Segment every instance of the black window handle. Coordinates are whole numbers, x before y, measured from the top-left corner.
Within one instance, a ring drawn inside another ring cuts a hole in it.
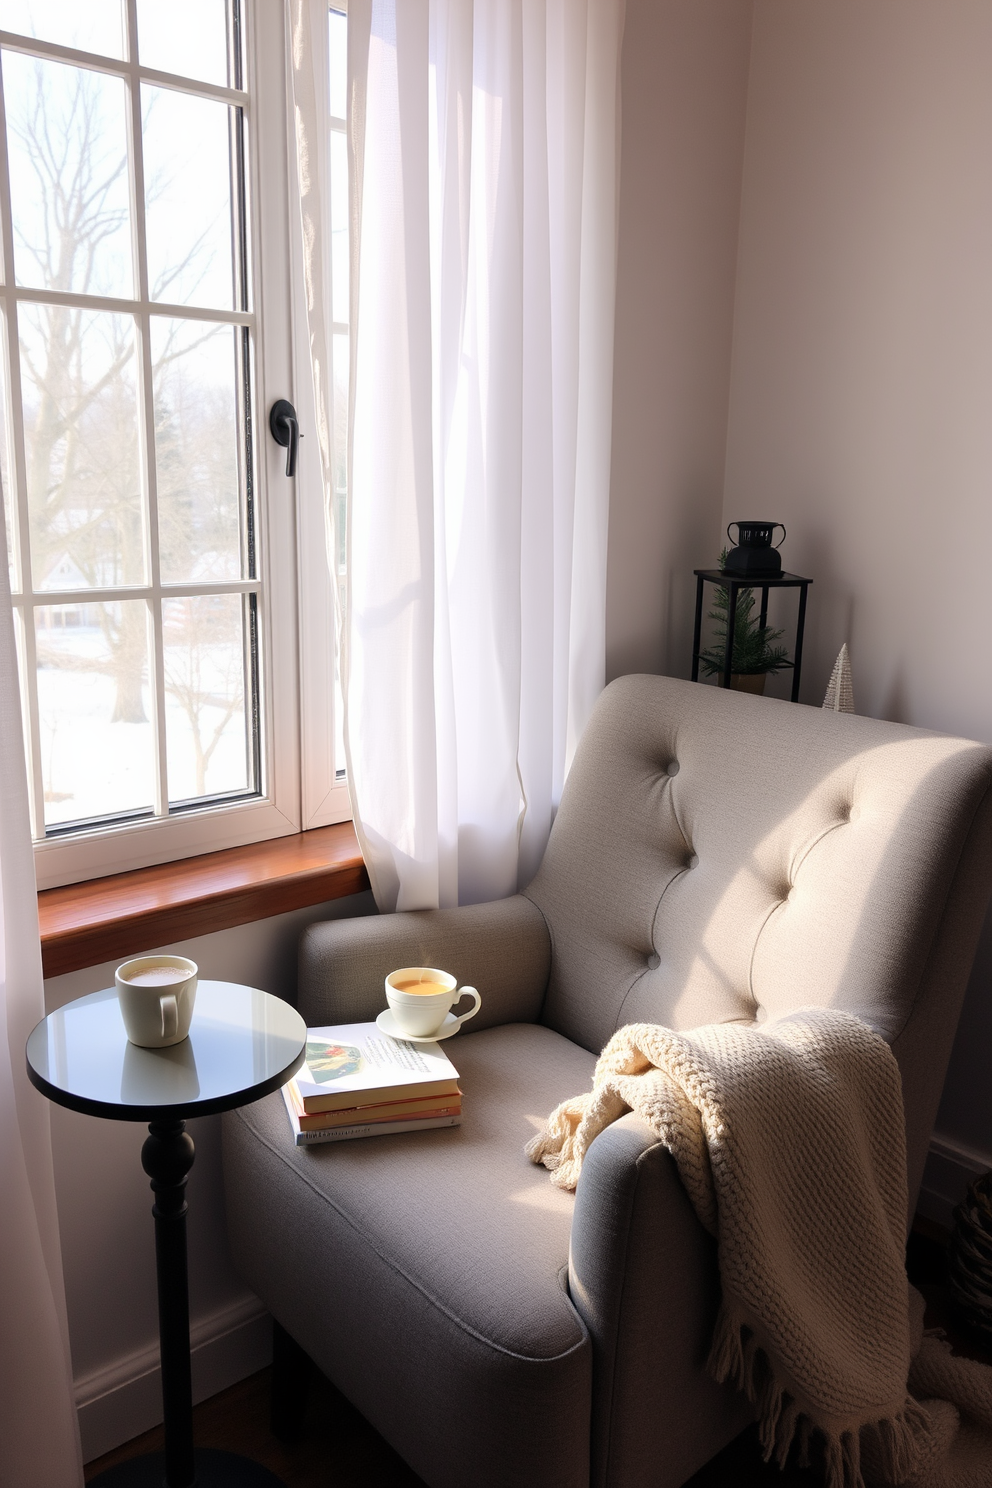
[[[286,476],[292,478],[295,474],[300,436],[298,420],[294,406],[288,400],[280,399],[272,405],[269,417],[269,425],[272,436],[279,445],[287,448]]]

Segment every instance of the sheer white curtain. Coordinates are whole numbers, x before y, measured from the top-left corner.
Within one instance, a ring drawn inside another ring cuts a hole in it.
[[[605,581],[612,386],[621,0],[350,0],[348,15],[352,217],[350,482],[342,665],[348,770],[358,830],[380,909],[445,906],[502,897],[527,882],[540,862],[572,749],[604,680]],[[322,133],[306,38],[307,0],[293,0],[294,81],[312,352],[318,401],[326,398],[326,357],[317,318],[324,261],[313,183]]]
[[[72,1488],[83,1481],[77,1419],[74,1407],[47,1101],[26,1080],[24,1047],[31,1028],[44,1015],[41,958],[12,615],[6,560],[0,561],[0,1000],[0,1265],[0,1481],[8,1488]]]

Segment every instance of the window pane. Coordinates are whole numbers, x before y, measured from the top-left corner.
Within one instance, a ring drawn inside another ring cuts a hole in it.
[[[228,309],[234,308],[234,280],[230,143],[231,108],[223,103],[143,85],[142,96],[149,287],[152,300]]]
[[[123,57],[123,8],[120,0],[0,0],[0,29],[90,52],[117,58]]]
[[[227,37],[227,4],[222,0],[138,0],[139,60],[143,66],[225,86],[229,85]]]
[[[347,148],[345,135],[339,131],[332,131],[330,139],[330,197],[331,215],[333,320],[347,325],[349,318],[349,240]]]
[[[147,605],[142,600],[42,607],[36,613],[40,739],[46,826],[137,811],[151,811],[154,801],[154,747],[149,690]]]
[[[344,493],[347,488],[347,438],[348,416],[349,364],[350,345],[348,335],[339,333],[332,336],[333,378],[333,390],[334,456],[333,479],[335,492]]]
[[[22,303],[19,310],[21,369],[33,577],[37,589],[67,589],[145,582],[144,543],[138,445],[134,319],[127,315]]]
[[[329,106],[331,115],[342,119],[346,117],[347,77],[347,16],[341,12],[331,9],[328,16],[329,66]]]
[[[244,601],[240,595],[221,595],[167,600],[163,605],[163,613],[169,794],[171,802],[187,801],[197,797],[245,791],[249,786],[249,743],[245,705],[248,648]]]
[[[163,582],[214,581],[242,576],[242,529],[238,451],[237,371],[239,330],[234,327],[153,317],[151,330],[154,377],[156,457],[161,568]]]
[[[19,593],[19,566],[16,553],[16,511],[10,472],[8,432],[9,405],[8,401],[6,341],[6,317],[0,312],[0,480],[3,492],[3,506],[6,537],[9,579],[12,592]]]
[[[124,80],[63,64],[4,51],[3,74],[6,104],[16,283],[32,287],[130,298],[133,290]]]

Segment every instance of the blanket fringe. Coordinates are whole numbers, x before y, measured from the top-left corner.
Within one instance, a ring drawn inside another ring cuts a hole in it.
[[[580,1128],[596,1093],[590,1092],[563,1102],[551,1113],[543,1129],[526,1144],[524,1150],[532,1162],[549,1170],[553,1185],[568,1191],[576,1189],[586,1148],[593,1133],[584,1141]],[[610,1119],[615,1119],[615,1111]]]
[[[858,1429],[832,1430],[811,1419],[775,1375],[770,1358],[748,1326],[721,1307],[706,1368],[719,1383],[731,1382],[741,1389],[756,1408],[760,1441],[764,1459],[783,1469],[794,1446],[800,1466],[808,1466],[811,1439],[814,1434],[821,1439],[826,1488],[866,1488],[862,1468],[862,1449],[875,1477],[889,1484],[903,1484],[915,1474],[932,1421],[926,1409],[908,1395],[900,1411],[873,1421],[866,1422]]]

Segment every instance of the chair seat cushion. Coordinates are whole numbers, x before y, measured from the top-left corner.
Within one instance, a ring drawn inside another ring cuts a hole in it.
[[[480,1442],[492,1437],[492,1485],[539,1481],[570,1486],[587,1482],[591,1351],[588,1335],[566,1292],[573,1197],[550,1186],[545,1170],[532,1167],[521,1150],[553,1105],[589,1085],[595,1057],[545,1027],[518,1023],[459,1037],[447,1047],[463,1089],[463,1125],[455,1128],[296,1148],[280,1094],[225,1117],[225,1173],[231,1242],[236,1264],[277,1318],[432,1487],[479,1482]],[[569,1435],[579,1450],[549,1442],[548,1423],[562,1397],[576,1402]],[[420,1361],[415,1374],[403,1360]]]

